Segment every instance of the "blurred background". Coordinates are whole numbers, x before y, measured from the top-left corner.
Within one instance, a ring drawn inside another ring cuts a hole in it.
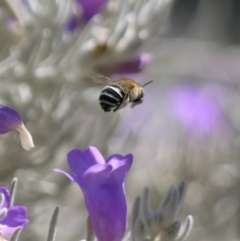
[[[19,180],[15,204],[28,206],[30,222],[25,232],[21,234],[20,240],[42,240],[46,237],[51,214],[56,206],[60,207],[57,236],[57,241],[85,239],[87,213],[79,187],[62,175],[52,172],[53,168],[69,170],[66,159],[67,153],[74,148],[85,149],[91,145],[96,146],[106,158],[111,155],[117,153],[124,155],[130,153],[134,155],[134,163],[127,180],[126,191],[130,210],[135,197],[142,193],[144,187],[148,186],[151,191],[151,204],[154,209],[170,186],[175,185],[181,180],[187,180],[188,190],[180,216],[183,220],[188,214],[194,215],[195,225],[188,240],[235,241],[240,240],[240,69],[240,2],[236,0],[108,0],[2,0],[0,7],[0,103],[14,108],[20,112],[27,127],[33,137],[36,147],[29,152],[24,151],[20,144],[18,132],[14,132],[0,137],[0,180],[2,185],[9,186],[12,178],[16,176]],[[145,87],[144,103],[131,110],[129,106],[115,113],[104,113],[99,104],[98,99],[102,86],[94,84],[86,75],[86,70],[93,70],[115,79],[125,76],[132,78],[142,84],[150,80],[155,82]]]

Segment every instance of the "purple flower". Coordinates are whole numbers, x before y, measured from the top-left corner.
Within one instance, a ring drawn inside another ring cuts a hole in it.
[[[0,187],[0,193],[2,197],[2,201],[0,204],[0,212],[4,210],[4,209],[7,211],[5,216],[0,220],[0,233],[7,236],[11,236],[17,227],[21,227],[23,231],[25,229],[26,225],[29,221],[27,215],[27,210],[25,207],[21,206],[11,206],[10,208],[10,202],[11,198],[8,189],[4,187]]]
[[[94,15],[101,11],[102,7],[109,1],[107,0],[76,0],[78,5],[79,4],[82,8],[83,16],[85,21],[89,21]]]
[[[107,67],[107,71],[112,74],[116,74],[120,73],[125,74],[141,72],[147,65],[151,62],[152,58],[151,54],[147,53],[141,53],[139,56],[133,59],[127,60],[123,62],[110,66]]]
[[[101,11],[101,10],[108,1],[109,0],[76,0],[75,3],[75,9],[74,13],[70,16],[66,22],[65,27],[66,31],[72,33],[77,29],[84,25],[87,22],[95,15],[99,12]]]
[[[226,120],[223,113],[218,101],[222,94],[217,88],[211,88],[211,91],[207,91],[207,89],[198,89],[191,86],[183,86],[173,89],[168,95],[169,108],[176,119],[182,123],[188,129],[192,131],[201,133],[206,134],[212,134],[212,133],[223,129],[226,124]]]
[[[78,17],[73,15],[73,16],[70,17],[66,23],[66,27],[65,27],[67,31],[71,33],[75,31],[79,26],[79,19]]]
[[[0,134],[4,134],[9,132],[13,130],[17,130],[20,132],[21,140],[22,145],[24,149],[29,150],[34,147],[32,137],[24,125],[21,118],[20,114],[15,110],[11,108],[6,106],[0,105]]]
[[[69,166],[74,173],[75,174],[70,174],[56,168],[55,171],[62,173],[68,177],[71,181],[75,181],[80,187],[83,193],[85,201],[89,214],[91,223],[95,234],[99,241],[121,241],[126,230],[127,222],[127,207],[124,186],[126,177],[132,164],[133,158],[131,154],[124,156],[116,154],[109,157],[106,162],[99,151],[94,147],[90,147],[83,152],[76,149],[68,153],[68,162]]]

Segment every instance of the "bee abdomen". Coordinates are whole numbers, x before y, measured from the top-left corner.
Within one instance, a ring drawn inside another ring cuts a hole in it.
[[[99,98],[100,104],[103,110],[106,111],[112,111],[110,110],[120,105],[124,97],[125,93],[122,87],[118,85],[107,85],[102,91]]]

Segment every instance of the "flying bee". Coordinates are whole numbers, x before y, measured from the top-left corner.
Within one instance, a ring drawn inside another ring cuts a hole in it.
[[[120,109],[125,107],[128,103],[132,103],[130,107],[132,108],[137,105],[143,103],[144,91],[143,87],[152,82],[154,82],[152,80],[146,83],[142,86],[133,80],[128,78],[119,79],[114,81],[107,77],[96,73],[91,71],[88,75],[93,81],[94,83],[98,83],[106,85],[105,86],[102,90],[99,99],[100,104],[102,108],[105,112],[110,112],[112,109],[114,113],[115,112]]]

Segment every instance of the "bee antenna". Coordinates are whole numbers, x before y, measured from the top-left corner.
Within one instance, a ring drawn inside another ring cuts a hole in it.
[[[141,86],[143,87],[153,82],[153,80],[152,80],[148,82]]]

